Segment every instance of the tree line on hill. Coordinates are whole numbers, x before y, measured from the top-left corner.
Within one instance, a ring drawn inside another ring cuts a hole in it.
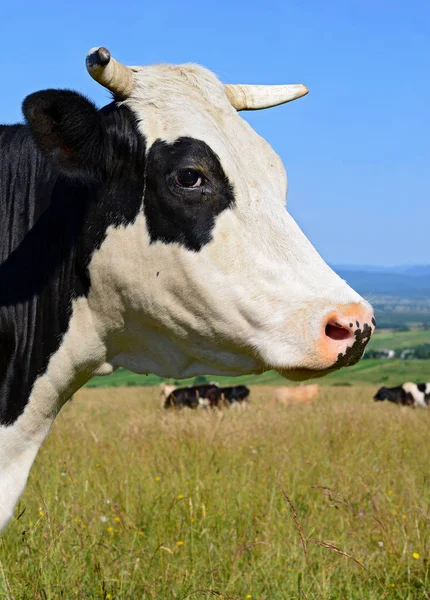
[[[411,359],[416,359],[421,360],[426,359],[430,359],[430,343],[426,343],[420,345],[409,347],[411,348],[389,349],[383,349],[377,350],[369,349],[364,355],[363,359],[377,359],[388,360],[398,358],[402,360]]]

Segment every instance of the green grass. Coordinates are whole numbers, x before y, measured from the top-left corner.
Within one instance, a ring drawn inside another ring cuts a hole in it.
[[[393,349],[408,348],[426,343],[430,343],[430,330],[415,330],[403,332],[378,331],[378,329],[368,344],[369,349],[378,350],[385,348],[389,348]]]
[[[338,371],[326,377],[316,380],[320,385],[346,385],[383,384],[389,386],[395,386],[409,380],[418,382],[425,381],[430,381],[430,360],[364,360],[355,365]],[[154,375],[143,376],[134,374],[126,370],[120,369],[110,376],[93,378],[86,386],[91,387],[145,386],[159,385],[162,379]],[[233,378],[212,376],[208,377],[209,380],[218,382],[223,385],[237,384],[254,385],[289,385],[290,383],[273,371],[269,371],[259,376],[249,375]],[[187,385],[193,383],[193,378],[177,382],[181,385]]]
[[[371,401],[374,388],[325,388],[315,407],[278,407],[268,404],[269,388],[258,386],[252,390],[252,406],[247,412],[226,411],[224,415],[199,412],[165,413],[159,409],[157,388],[142,388],[81,390],[62,412],[39,455],[14,520],[0,540],[0,598],[7,600],[171,600],[242,599],[299,600],[424,600],[430,598],[430,502],[428,456],[425,450],[430,426],[430,411],[406,409]],[[306,538],[324,543],[324,547],[308,540],[306,559],[290,505],[281,491],[281,485],[291,500]]]

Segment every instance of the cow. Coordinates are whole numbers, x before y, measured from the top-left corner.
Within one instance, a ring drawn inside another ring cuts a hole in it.
[[[228,407],[233,406],[246,406],[249,402],[250,391],[249,388],[243,385],[237,385],[239,386],[220,387],[220,394],[219,405]]]
[[[284,166],[272,148],[240,116],[238,111],[267,108],[304,96],[308,90],[304,85],[270,86],[222,84],[213,73],[195,64],[127,67],[114,59],[104,47],[89,52],[86,63],[91,78],[111,92],[112,100],[101,109],[73,90],[49,89],[31,93],[23,102],[24,123],[0,126],[0,531],[7,523],[26,484],[31,465],[58,412],[69,397],[95,374],[107,374],[120,367],[177,379],[207,374],[235,376],[273,369],[293,380],[317,377],[359,361],[375,326],[372,307],[326,264],[285,209],[287,182]],[[362,231],[371,225],[371,215],[363,215],[362,224],[351,229],[351,238],[362,239]]]
[[[374,401],[382,401],[386,400],[395,404],[406,406],[419,407],[428,407],[430,404],[430,383],[422,383],[416,384],[411,382],[407,382],[399,386],[393,388],[381,387],[374,396]]]
[[[180,409],[185,408],[195,409],[199,407],[199,396],[197,391],[191,386],[187,387],[179,387],[172,391],[166,399],[164,404],[164,408],[175,408]]]
[[[270,401],[272,405],[281,405],[285,406],[296,405],[307,405],[312,404],[319,394],[320,390],[320,386],[316,384],[310,385],[303,385],[296,387],[289,387],[287,386],[275,388],[272,392]]]
[[[164,395],[166,396],[163,406],[165,408],[181,408],[186,407],[194,409],[200,407],[204,408],[216,406],[218,403],[220,397],[220,393],[218,385],[214,383],[182,387],[166,386]],[[169,392],[167,396],[165,392]]]

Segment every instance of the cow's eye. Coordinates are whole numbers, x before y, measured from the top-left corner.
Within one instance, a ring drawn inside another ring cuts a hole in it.
[[[197,170],[191,169],[184,169],[177,172],[175,176],[175,181],[179,186],[189,188],[194,188],[201,187],[203,183],[203,177],[201,173]]]

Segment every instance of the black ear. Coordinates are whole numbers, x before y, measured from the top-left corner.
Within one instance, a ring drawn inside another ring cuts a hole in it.
[[[96,176],[100,169],[103,153],[103,133],[100,113],[94,104],[78,93],[68,90],[58,90],[52,89],[34,93],[26,97],[22,106],[24,116],[40,149],[58,163],[61,168],[67,172],[77,171],[86,173],[91,176]]]

